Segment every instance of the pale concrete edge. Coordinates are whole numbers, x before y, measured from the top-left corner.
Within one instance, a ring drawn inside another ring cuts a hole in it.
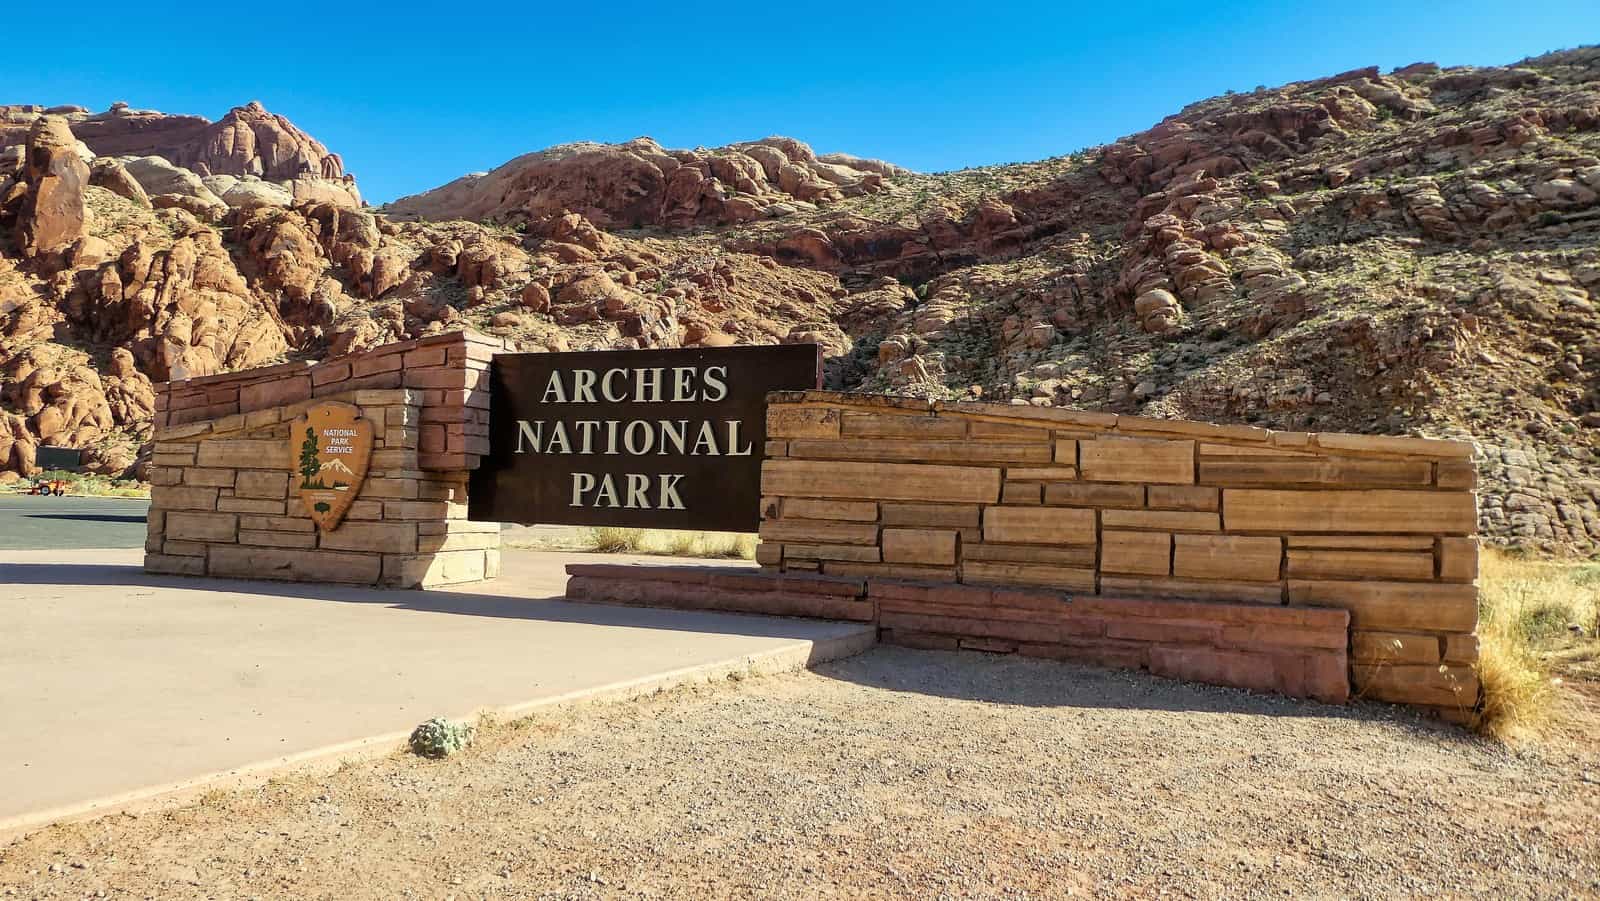
[[[381,758],[403,750],[410,731],[399,731],[347,741],[188,779],[56,808],[0,819],[0,848],[41,829],[119,814],[145,814],[179,807],[212,790],[235,790],[259,786],[274,777],[288,775],[314,775],[334,772],[344,765]],[[547,698],[497,707],[479,707],[459,719],[476,720],[485,717],[502,722],[518,719],[545,710],[626,701],[688,685],[710,683],[737,673],[776,675],[860,654],[877,645],[876,628],[868,624],[838,623],[860,628],[843,635],[801,641],[771,650],[587,688]]]

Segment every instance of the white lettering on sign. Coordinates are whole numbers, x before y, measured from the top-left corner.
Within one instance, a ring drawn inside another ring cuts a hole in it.
[[[517,421],[516,454],[619,455],[751,456],[755,447],[741,432],[744,424],[738,420],[606,419]],[[701,368],[693,366],[557,370],[549,376],[540,402],[547,404],[719,402],[728,397],[727,367],[715,365]],[[655,478],[637,473],[624,474],[619,482],[613,475],[573,472],[569,506],[638,509],[685,509],[679,490],[684,474],[662,474]]]
[[[624,474],[620,492],[616,479],[610,474],[598,475],[586,472],[573,472],[569,506],[638,509],[686,509],[677,489],[684,476],[680,474],[658,474],[653,482],[649,475],[632,473]]]

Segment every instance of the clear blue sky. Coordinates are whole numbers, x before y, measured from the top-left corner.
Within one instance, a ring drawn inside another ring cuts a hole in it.
[[[795,135],[818,149],[879,157],[925,171],[1050,157],[1147,128],[1186,103],[1223,92],[1317,77],[1375,63],[1386,70],[1406,63],[1502,64],[1557,48],[1600,42],[1600,18],[1593,0],[1566,2],[1286,2],[954,4],[897,2],[432,3],[396,1],[385,4],[140,4],[137,9],[73,7],[48,31],[41,20],[8,43],[0,101],[82,105],[98,112],[113,102],[219,118],[228,108],[257,98],[341,153],[370,201],[382,202],[494,166],[527,151],[576,140],[619,141],[646,134],[671,147],[713,146],[773,134]],[[41,13],[11,13],[12,26]]]

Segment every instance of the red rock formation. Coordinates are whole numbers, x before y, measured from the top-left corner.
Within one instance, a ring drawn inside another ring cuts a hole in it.
[[[808,208],[882,190],[885,174],[902,171],[885,163],[844,157],[818,158],[806,144],[792,139],[776,137],[709,150],[666,150],[647,137],[616,145],[584,143],[567,145],[519,157],[486,174],[467,176],[436,189],[396,201],[385,209],[393,217],[437,220],[456,219],[504,222],[536,222],[573,210],[602,228],[627,228],[648,225],[684,226],[699,223],[731,223],[796,212],[796,202]]]

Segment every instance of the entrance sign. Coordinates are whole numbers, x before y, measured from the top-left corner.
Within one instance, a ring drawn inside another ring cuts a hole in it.
[[[356,405],[335,402],[323,402],[309,409],[291,424],[288,447],[291,470],[291,491],[302,499],[310,516],[324,533],[336,530],[358,494],[368,469],[374,441],[373,422],[362,418]]]
[[[469,518],[482,521],[753,531],[759,526],[761,463],[765,455],[765,396],[769,391],[813,389],[819,386],[820,352],[815,343],[771,346],[495,355],[492,367],[490,454],[473,474],[469,494]]]

